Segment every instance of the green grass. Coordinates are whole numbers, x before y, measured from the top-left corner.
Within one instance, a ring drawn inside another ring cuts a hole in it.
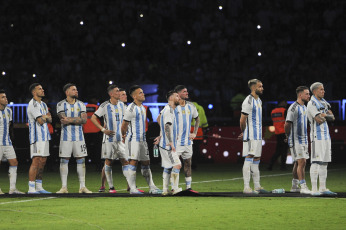
[[[59,198],[38,200],[43,198],[27,198],[0,198],[0,229],[176,229],[180,228],[187,229],[305,229],[345,229],[346,223],[346,199],[334,198],[263,198],[207,197],[176,197],[90,198]],[[240,192],[244,186],[241,177],[241,165],[198,165],[197,170],[193,172],[194,189],[203,192]],[[262,185],[269,190],[276,188],[282,188],[289,190],[291,183],[291,176],[289,171],[265,171],[265,164],[260,175],[264,176],[261,180]],[[346,192],[346,187],[346,165],[331,165],[327,181],[328,188],[337,192]],[[57,170],[44,172],[44,188],[54,192],[60,189],[60,178]],[[87,175],[87,187],[96,192],[100,185],[99,174],[89,165]],[[126,183],[121,173],[120,165],[113,166],[115,186],[119,190],[126,190]],[[78,192],[77,176],[72,165],[68,183],[70,192]],[[0,177],[0,183],[2,190],[8,192],[8,179],[5,166],[1,164]],[[23,191],[27,191],[27,172],[19,172],[17,187]],[[162,186],[161,170],[158,166],[153,166],[154,181],[158,186]],[[139,187],[147,187],[144,179],[138,172],[137,183]],[[310,188],[309,176],[307,172],[307,180]],[[184,181],[182,175],[180,182]],[[34,201],[27,200],[38,199]]]

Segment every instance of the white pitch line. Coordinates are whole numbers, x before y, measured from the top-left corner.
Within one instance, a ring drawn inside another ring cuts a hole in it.
[[[34,199],[26,200],[16,201],[4,202],[0,203],[0,205],[6,204],[19,203],[27,202],[36,201],[51,199],[58,198],[56,197],[48,197],[44,198]]]

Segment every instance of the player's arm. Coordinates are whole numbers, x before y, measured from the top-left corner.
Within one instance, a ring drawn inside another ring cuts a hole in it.
[[[171,127],[172,123],[167,122],[165,125],[164,129],[165,131],[165,133],[169,143],[167,145],[171,146],[173,152],[175,152],[175,148],[173,143],[173,139],[171,135]]]
[[[12,141],[13,143],[14,137],[14,132],[13,123],[11,120],[9,123],[9,132],[10,138]]]
[[[330,110],[328,110],[326,114],[321,114],[322,117],[328,121],[331,122],[335,120],[335,117],[332,111]]]
[[[52,116],[51,118],[50,113],[48,116],[48,114],[46,115],[42,115],[36,118],[36,120],[41,126],[45,123],[51,123],[52,121]]]
[[[98,117],[94,114],[93,114],[90,120],[91,120],[92,123],[104,133],[109,136],[114,136],[115,134],[115,132],[111,130],[107,130],[106,128],[99,124],[98,119]]]
[[[160,121],[161,115],[160,113],[157,118],[157,121],[160,126]]]
[[[317,114],[314,118],[314,120],[319,124],[321,124],[325,122],[326,121],[326,117],[325,119],[321,113]]]
[[[80,116],[81,117],[67,117],[62,115],[60,120],[62,124],[67,125],[73,124],[74,125],[78,125],[85,124],[87,120],[87,114],[84,112],[82,112]]]
[[[125,142],[125,140],[127,133],[129,122],[130,121],[123,120],[121,127],[121,131],[123,142]]]
[[[240,125],[241,133],[238,137],[238,139],[241,139],[243,137],[243,133],[246,128],[246,122],[248,115],[249,114],[241,113],[240,121]]]
[[[198,131],[200,120],[199,116],[195,118],[195,121],[194,132],[190,134],[190,140],[193,140],[196,136]]]
[[[288,137],[289,136],[291,131],[292,123],[291,121],[286,121],[284,127],[284,129],[286,137],[285,141],[287,141]]]

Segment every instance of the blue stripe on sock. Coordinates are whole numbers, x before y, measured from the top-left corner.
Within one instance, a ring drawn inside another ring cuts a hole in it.
[[[180,173],[180,169],[173,168],[172,171],[172,172],[176,173]]]
[[[307,182],[304,180],[300,180],[300,182],[298,183],[303,184]]]
[[[149,165],[143,166],[142,164],[141,168],[144,169],[150,169],[150,166]]]
[[[133,171],[137,171],[136,170],[137,167],[132,165],[128,165],[128,169]]]
[[[245,161],[253,162],[253,158],[245,158]]]
[[[169,174],[171,174],[172,168],[164,168],[163,172]]]
[[[256,161],[254,159],[253,164],[259,164],[260,162],[260,160]]]

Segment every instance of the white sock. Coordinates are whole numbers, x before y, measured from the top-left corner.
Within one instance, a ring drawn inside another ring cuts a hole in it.
[[[251,171],[252,173],[252,177],[254,184],[254,188],[256,189],[261,187],[260,182],[260,175],[259,166],[260,160],[255,161],[254,159],[252,163],[250,166]]]
[[[128,173],[127,173],[128,175],[127,180],[131,190],[135,190],[137,189],[136,186],[136,166],[130,165],[128,165],[128,171],[127,169]]]
[[[253,158],[245,158],[243,167],[242,171],[243,169],[243,176],[244,184],[244,188],[250,188],[250,171],[251,173],[250,168],[253,161]]]
[[[299,180],[297,179],[292,179],[292,188],[299,188]]]
[[[9,166],[9,178],[10,186],[10,190],[15,190],[16,188],[17,172],[17,166]]]
[[[317,185],[318,175],[319,168],[319,164],[315,163],[312,163],[310,167],[310,174],[312,189],[312,191],[316,192],[317,191],[318,191]]]
[[[164,168],[163,175],[163,191],[166,192],[169,190],[169,185],[171,174],[172,168]]]
[[[172,184],[172,188],[173,190],[177,190],[179,186],[179,177],[180,169],[173,168],[172,171],[171,176]],[[191,188],[191,184],[190,182],[190,186]]]
[[[192,178],[193,177],[185,177],[186,189],[190,189],[191,188]]]
[[[83,158],[76,160],[77,164],[77,172],[80,184],[80,188],[86,187],[85,186],[85,176],[86,172],[85,171],[85,159]]]
[[[39,180],[37,178],[35,182],[36,190],[37,191],[39,191],[43,190],[42,181],[43,180]]]
[[[69,160],[61,158],[60,163],[60,173],[62,185],[62,187],[66,187],[67,189],[67,184],[68,170],[68,166]]]
[[[327,167],[328,165],[326,164],[322,164],[324,165],[319,165],[318,176],[319,174],[319,190],[320,192],[326,190],[326,186],[327,172]]]
[[[107,181],[109,185],[109,188],[113,188],[114,187],[113,183],[112,172],[112,166],[105,165],[105,173]]]
[[[28,192],[35,192],[36,191],[35,188],[35,181],[29,181],[28,186],[29,184],[29,188]]]
[[[156,187],[154,183],[152,178],[152,174],[150,168],[150,166],[142,166],[141,168],[141,172],[142,174],[145,178],[151,190],[152,189],[156,189]]]

